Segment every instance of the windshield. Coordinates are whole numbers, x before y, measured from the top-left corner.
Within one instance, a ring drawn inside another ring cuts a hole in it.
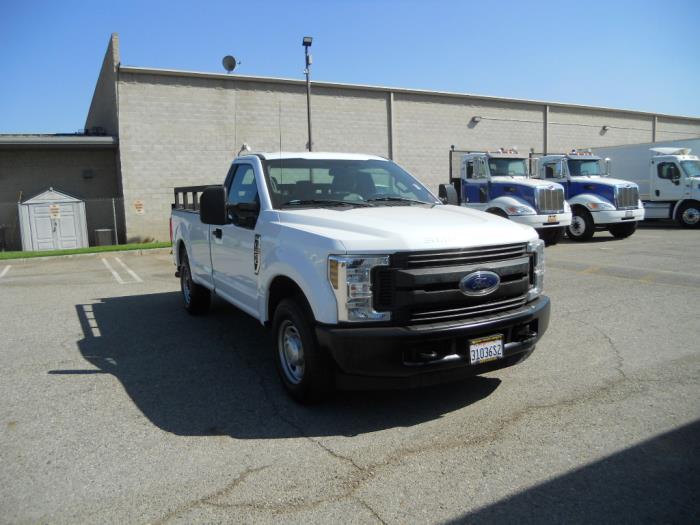
[[[527,165],[525,159],[492,158],[489,158],[488,162],[490,174],[493,176],[527,176]]]
[[[680,163],[684,171],[688,177],[700,177],[700,161],[696,160],[688,160],[682,161]]]
[[[568,159],[568,164],[569,174],[572,176],[600,176],[601,174],[600,162],[595,159],[577,160],[579,159]]]
[[[393,162],[384,160],[335,160],[313,159],[282,159],[266,161],[266,178],[272,202],[274,208],[341,206],[369,206],[427,204],[432,205],[441,203],[421,183]]]

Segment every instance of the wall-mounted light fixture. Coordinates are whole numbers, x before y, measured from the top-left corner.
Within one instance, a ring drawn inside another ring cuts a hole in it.
[[[482,119],[482,117],[480,116],[473,116],[471,120],[472,123],[475,124],[479,123]]]
[[[94,178],[94,171],[91,169],[86,169],[82,171],[82,178],[85,179],[90,179]]]
[[[610,128],[610,126],[606,125],[605,124],[602,128],[603,133],[604,132],[607,132]]]

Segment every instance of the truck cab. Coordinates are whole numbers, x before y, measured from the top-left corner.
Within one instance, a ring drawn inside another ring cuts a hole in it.
[[[501,149],[495,152],[473,152],[463,155],[460,165],[460,179],[450,181],[458,190],[459,201],[462,206],[492,213],[521,224],[525,224],[534,227],[546,244],[556,244],[561,238],[565,229],[571,222],[571,211],[565,200],[563,187],[556,182],[537,180],[529,177],[528,157],[519,153],[514,149]]]
[[[588,151],[573,150],[567,154],[548,155],[538,159],[538,177],[543,180],[559,183],[564,189],[565,195],[573,215],[571,222],[567,229],[567,234],[571,240],[582,241],[591,239],[596,231],[608,230],[615,238],[626,238],[634,233],[638,222],[644,218],[644,209],[639,198],[639,187],[635,183],[623,180],[609,178],[610,170],[610,163]]]
[[[700,159],[691,153],[690,148],[651,148],[653,155],[650,161],[648,177],[644,181],[640,181],[640,188],[646,212],[648,218],[675,218],[682,226],[692,228],[700,227]]]

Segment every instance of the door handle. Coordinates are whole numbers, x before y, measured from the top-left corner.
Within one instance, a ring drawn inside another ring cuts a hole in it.
[[[217,239],[221,239],[223,234],[223,232],[221,228],[217,228],[213,230],[213,234]]]

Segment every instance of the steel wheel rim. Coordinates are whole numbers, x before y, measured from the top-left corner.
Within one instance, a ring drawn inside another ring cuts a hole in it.
[[[571,223],[570,227],[570,231],[573,235],[577,237],[582,235],[585,231],[586,226],[583,218],[579,216],[574,216]]]
[[[690,207],[683,211],[682,218],[685,223],[689,225],[693,225],[697,224],[700,220],[700,212],[698,209]]]
[[[298,384],[303,380],[305,368],[303,345],[299,331],[295,325],[289,320],[285,320],[280,326],[278,333],[278,350],[281,366],[286,379],[293,384]]]
[[[189,274],[189,270],[187,266],[183,266],[182,270],[181,285],[184,301],[186,305],[189,305],[191,298],[190,279]]]

